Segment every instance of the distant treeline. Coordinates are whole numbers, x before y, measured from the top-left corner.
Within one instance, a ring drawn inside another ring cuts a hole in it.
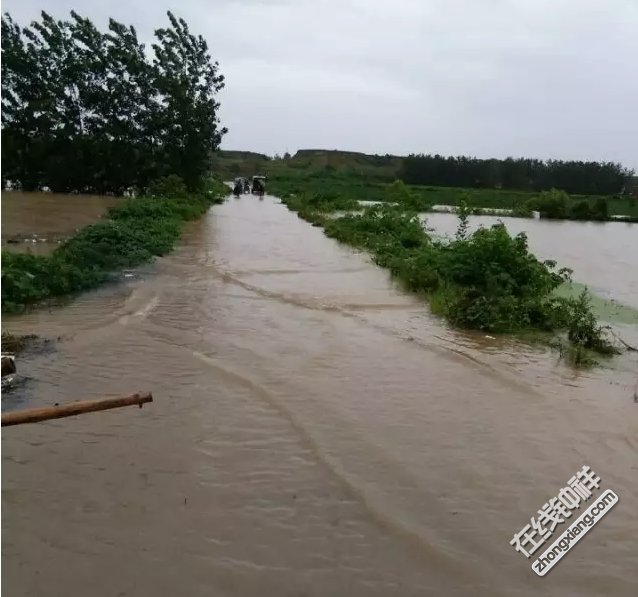
[[[134,28],[110,19],[107,32],[99,31],[91,21],[72,12],[70,21],[57,20],[42,11],[41,19],[21,28],[7,13],[2,19],[2,183],[10,182],[28,191],[45,187],[62,192],[120,193],[131,187],[146,188],[151,181],[170,174],[181,176],[190,189],[197,187],[210,166],[211,152],[217,148],[225,131],[218,123],[216,95],[225,82],[202,37],[191,34],[185,21],[168,13],[170,26],[156,30],[151,53],[139,42]]]
[[[403,159],[399,175],[404,182],[411,184],[483,188],[498,188],[539,191],[555,188],[563,190],[569,193],[598,195],[603,194],[616,194],[622,192],[629,178],[633,172],[616,163],[525,159],[481,159],[469,157],[446,157],[438,155],[412,155]]]

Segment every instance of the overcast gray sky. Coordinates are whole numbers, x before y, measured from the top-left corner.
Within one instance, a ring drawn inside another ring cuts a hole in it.
[[[193,32],[203,34],[228,81],[220,95],[222,123],[230,129],[221,146],[228,149],[246,149],[273,154],[307,147],[401,154],[416,152],[495,157],[518,156],[619,161],[638,170],[638,69],[638,0],[181,0],[177,2],[121,0],[5,0],[1,7],[24,25],[44,9],[58,17],[66,17],[72,7],[104,28],[109,16],[136,26],[142,40],[150,41],[153,29],[166,23],[165,11],[169,8],[187,20]]]

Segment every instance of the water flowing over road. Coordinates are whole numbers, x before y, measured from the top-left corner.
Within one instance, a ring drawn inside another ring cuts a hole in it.
[[[201,221],[189,224],[176,251],[121,282],[81,296],[65,306],[5,319],[5,330],[61,338],[54,350],[19,360],[20,371],[32,377],[22,388],[3,397],[3,409],[150,390],[156,397],[152,405],[5,429],[2,434],[3,586],[9,595],[188,596],[326,596],[455,595],[487,597],[634,595],[638,580],[638,406],[632,399],[636,378],[636,357],[621,355],[611,367],[574,373],[543,347],[452,329],[429,313],[423,301],[402,291],[367,257],[329,239],[271,198],[242,197],[213,208]],[[530,560],[515,552],[509,540],[586,463],[621,497],[618,506],[543,579],[532,574]],[[637,289],[637,232],[620,224],[607,224],[631,252],[617,257],[630,260],[617,296],[629,296]],[[585,274],[606,270],[586,245],[581,252]]]

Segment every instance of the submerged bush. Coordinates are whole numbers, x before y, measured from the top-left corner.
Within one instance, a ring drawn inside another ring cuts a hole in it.
[[[443,241],[432,239],[415,213],[406,212],[397,206],[382,205],[368,208],[362,214],[324,220],[325,234],[338,240],[370,251],[376,263],[387,268],[412,291],[421,292],[428,297],[433,310],[458,326],[493,332],[518,332],[528,330],[564,332],[574,355],[572,362],[583,365],[591,358],[589,352],[611,354],[615,349],[606,341],[593,313],[586,292],[576,299],[555,296],[554,291],[559,285],[570,279],[571,271],[567,269],[558,270],[555,262],[538,260],[529,250],[525,233],[511,236],[502,223],[470,233],[467,226],[467,209],[463,204],[459,209],[459,228],[454,239]]]
[[[553,342],[554,347],[558,349],[561,356],[575,366],[586,367],[596,364],[595,354],[611,355],[620,353],[619,348],[609,340],[603,327],[599,325],[591,309],[591,298],[585,289],[576,299],[555,299],[562,303],[563,308],[559,315],[562,319],[562,325],[566,330],[566,340],[559,338]]]

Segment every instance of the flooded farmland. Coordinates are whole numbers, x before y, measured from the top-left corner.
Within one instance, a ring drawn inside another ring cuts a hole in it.
[[[29,252],[40,254],[50,253],[64,240],[74,234],[76,230],[95,221],[109,208],[117,204],[118,198],[92,195],[73,195],[54,193],[39,193],[3,191],[0,202],[2,215],[2,250]]]

